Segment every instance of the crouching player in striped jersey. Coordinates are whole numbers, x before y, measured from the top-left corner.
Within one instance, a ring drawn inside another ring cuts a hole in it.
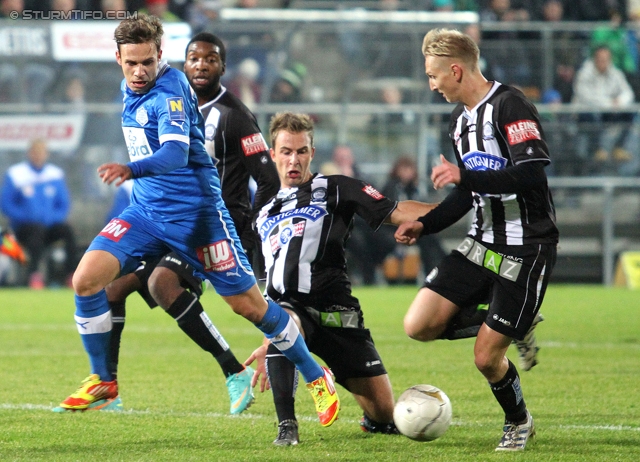
[[[417,219],[435,206],[414,201],[395,202],[386,198],[370,185],[357,179],[341,175],[325,176],[311,173],[310,167],[315,151],[313,142],[314,128],[310,117],[301,114],[281,113],[273,117],[270,124],[271,156],[275,163],[280,180],[280,192],[259,211],[255,228],[260,237],[267,275],[266,296],[286,309],[297,324],[310,350],[324,360],[334,373],[337,382],[350,391],[364,412],[360,425],[365,432],[397,434],[393,419],[394,397],[387,373],[364,321],[359,302],[352,294],[345,256],[345,246],[356,214],[360,216],[375,230],[384,223],[396,224]],[[279,425],[275,446],[298,445],[298,424],[294,410],[294,399],[297,382],[296,366],[268,341],[245,361],[246,366],[258,360],[253,385],[261,379],[261,391],[271,386]]]
[[[108,163],[99,167],[98,172],[104,183],[118,185],[129,179],[134,178],[131,205],[108,224],[92,242],[79,264],[73,278],[76,305],[75,320],[91,365],[91,374],[76,391],[60,404],[60,409],[84,411],[97,401],[118,397],[118,386],[109,369],[109,349],[112,319],[104,287],[119,276],[134,271],[140,260],[161,256],[174,251],[208,280],[233,310],[253,323],[300,368],[313,398],[322,426],[332,425],[338,415],[340,404],[330,371],[322,367],[312,358],[295,323],[280,306],[262,296],[227,209],[222,199],[219,177],[211,158],[205,150],[202,115],[198,109],[197,98],[184,74],[161,62],[162,25],[156,17],[140,15],[119,23],[114,36],[117,46],[116,58],[124,73],[122,88],[124,99],[122,125],[131,160],[128,164]]]

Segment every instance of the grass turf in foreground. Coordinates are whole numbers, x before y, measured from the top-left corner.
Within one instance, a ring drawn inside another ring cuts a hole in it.
[[[640,410],[637,403],[637,384],[640,377],[640,321],[637,292],[591,286],[551,286],[542,309],[546,320],[539,325],[540,364],[531,371],[520,373],[525,398],[536,421],[538,436],[522,455],[498,454],[493,451],[501,434],[502,414],[486,383],[473,365],[473,340],[421,343],[408,339],[402,329],[402,318],[417,289],[413,287],[358,288],[355,293],[361,300],[365,316],[390,375],[396,396],[413,384],[430,383],[444,389],[453,403],[453,425],[441,439],[428,443],[417,443],[405,438],[364,434],[357,425],[361,412],[349,394],[339,387],[344,406],[340,418],[331,428],[322,428],[317,422],[309,394],[300,386],[297,400],[301,445],[289,448],[275,448],[271,443],[277,433],[271,393],[257,394],[257,401],[243,416],[228,416],[228,397],[221,372],[214,360],[191,342],[164,312],[148,309],[137,295],[130,298],[121,354],[120,387],[126,413],[55,414],[49,410],[74,390],[89,372],[87,360],[73,322],[73,294],[67,290],[52,291],[0,290],[0,429],[0,459],[5,460],[218,460],[366,460],[385,461],[410,460],[451,461],[501,460],[507,457],[535,461],[640,461]],[[212,292],[205,294],[203,305],[242,362],[260,342],[261,333],[232,312]],[[515,348],[508,354],[517,365]]]

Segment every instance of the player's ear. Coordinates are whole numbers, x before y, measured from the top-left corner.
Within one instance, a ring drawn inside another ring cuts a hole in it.
[[[122,63],[121,58],[119,50],[116,50],[115,54],[116,56],[116,60],[119,66],[120,65],[121,67]]]
[[[275,161],[275,152],[273,148],[270,148],[269,150],[271,159],[274,161]]]
[[[158,61],[160,61],[162,57],[162,53],[163,51],[161,48],[159,51],[158,49],[158,53],[157,57]]]

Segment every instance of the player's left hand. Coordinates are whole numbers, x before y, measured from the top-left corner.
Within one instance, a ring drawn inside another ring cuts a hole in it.
[[[441,153],[440,158],[442,164],[434,167],[432,171],[431,178],[432,181],[436,190],[440,189],[449,184],[459,184],[461,179],[460,170],[458,166],[446,160],[446,159]]]
[[[253,353],[245,360],[244,365],[247,366],[251,365],[255,360],[257,362],[251,384],[254,388],[260,379],[260,393],[270,389],[270,385],[266,371],[265,362],[266,358],[267,346],[268,345],[264,344],[253,351]]]
[[[394,234],[396,241],[401,244],[408,245],[412,245],[416,243],[421,234],[424,227],[422,223],[417,221],[413,221],[409,222],[405,222],[398,226],[398,228]]]
[[[97,170],[99,175],[102,179],[103,183],[110,184],[119,178],[120,178],[115,184],[115,186],[119,186],[127,180],[132,179],[133,175],[131,169],[127,166],[122,164],[114,163],[107,163],[99,166]]]

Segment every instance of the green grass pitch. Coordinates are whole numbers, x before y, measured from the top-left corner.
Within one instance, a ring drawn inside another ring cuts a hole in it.
[[[317,424],[311,398],[303,387],[298,390],[297,405],[301,443],[298,447],[276,448],[271,444],[277,432],[271,393],[256,393],[256,402],[243,416],[228,416],[229,403],[223,377],[215,360],[192,343],[160,309],[150,311],[137,295],[130,297],[121,355],[120,390],[126,412],[118,413],[101,412],[57,414],[49,410],[74,390],[88,373],[88,362],[73,322],[73,293],[66,289],[54,291],[0,290],[0,460],[201,461],[402,461],[406,460],[455,461],[513,460],[524,461],[639,461],[640,457],[640,308],[638,292],[602,286],[550,286],[542,310],[547,320],[539,325],[540,364],[529,372],[520,372],[526,401],[536,421],[538,436],[522,455],[493,452],[501,434],[502,413],[482,377],[473,365],[473,340],[421,343],[408,339],[402,329],[402,318],[416,291],[416,287],[358,288],[354,292],[361,300],[366,320],[389,372],[396,396],[412,384],[427,383],[443,388],[453,403],[453,422],[446,435],[431,443],[418,443],[403,437],[363,434],[358,425],[361,412],[349,394],[339,386],[343,403],[340,419],[329,429]],[[261,341],[261,334],[249,323],[236,315],[210,290],[203,298],[205,308],[230,344],[242,362]],[[514,363],[517,359],[513,346],[508,353]]]

